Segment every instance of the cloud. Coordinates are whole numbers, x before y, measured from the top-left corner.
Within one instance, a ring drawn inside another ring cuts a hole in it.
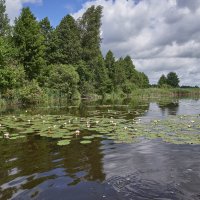
[[[28,3],[34,3],[32,4],[36,3],[41,4],[42,2],[42,0],[6,0],[6,9],[9,17],[11,21],[12,24],[17,16],[18,17],[22,8],[23,8],[23,4]]]
[[[171,71],[176,71],[181,78],[181,84],[200,85],[200,21],[198,20],[200,17],[200,0],[164,0],[160,1],[156,0],[142,0],[138,1],[132,0],[91,0],[82,5],[82,9],[72,15],[77,18],[83,14],[87,8],[93,5],[100,5],[104,6],[102,24],[102,38],[103,36],[102,48],[104,55],[110,48],[117,57],[124,56],[129,54],[133,59],[137,69],[143,71],[149,76],[151,83],[156,83],[160,76]]]

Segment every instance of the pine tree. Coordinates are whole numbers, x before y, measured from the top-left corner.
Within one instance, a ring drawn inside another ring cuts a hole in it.
[[[115,65],[114,76],[114,86],[115,90],[119,87],[120,87],[125,83],[126,79],[126,73],[124,67],[124,62],[123,58],[120,58],[120,59],[116,61]]]
[[[13,35],[15,45],[18,50],[18,58],[20,62],[24,67],[27,76],[29,80],[31,80],[38,77],[37,76],[40,74],[41,66],[42,68],[45,64],[44,56],[45,54],[44,38],[41,33],[39,24],[34,16],[31,12],[29,8],[23,8],[21,14],[17,20],[15,22],[14,33],[14,37]]]
[[[108,88],[109,80],[107,70],[105,66],[105,63],[103,58],[102,55],[99,55],[96,61],[95,66],[94,74],[95,86],[97,90],[98,93],[102,95],[104,95],[107,91],[108,93]]]
[[[109,50],[106,55],[105,58],[105,65],[108,71],[109,78],[113,80],[114,68],[115,62],[115,58],[112,52],[112,51]]]
[[[3,36],[8,36],[10,34],[11,28],[9,24],[10,20],[9,22],[8,15],[6,13],[6,9],[5,0],[0,0],[0,37]]]
[[[135,66],[133,64],[132,60],[130,56],[126,56],[124,59],[124,62],[123,60],[126,76],[126,77],[128,80],[132,80],[132,82],[135,82],[135,80],[137,77],[137,71],[136,73]]]
[[[41,30],[41,32],[44,38],[45,52],[45,59],[48,65],[49,63],[50,65],[50,58],[49,58],[51,51],[51,46],[50,48],[53,32],[53,27],[52,27],[48,18],[49,17],[44,17],[46,18],[42,19],[39,23]]]
[[[53,53],[52,55],[54,62],[56,62],[62,64],[76,64],[80,61],[81,57],[81,51],[80,34],[79,30],[77,26],[76,22],[72,16],[68,15],[62,19],[62,20],[56,29],[54,35],[53,42],[54,48],[52,45],[53,49]]]

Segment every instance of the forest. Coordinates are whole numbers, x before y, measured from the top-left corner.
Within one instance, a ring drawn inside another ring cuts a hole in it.
[[[75,20],[72,16],[68,15],[64,17],[56,28],[52,27],[48,18],[37,21],[36,18],[28,7],[22,9],[20,16],[16,19],[13,26],[10,25],[10,21],[6,13],[5,0],[0,0],[0,84],[1,98],[8,100],[15,100],[22,103],[37,103],[46,95],[53,94],[54,96],[65,97],[68,99],[76,99],[82,97],[87,97],[93,94],[104,95],[107,93],[118,92],[127,94],[136,88],[145,88],[149,86],[149,81],[147,76],[143,73],[136,70],[134,65],[130,56],[123,58],[116,59],[111,50],[103,57],[101,50],[101,43],[102,39],[100,35],[102,12],[102,6],[91,6],[79,19]]]
[[[101,22],[103,10],[103,6],[92,6],[86,10],[82,17],[75,19],[70,15],[65,15],[56,28],[52,26],[47,16],[39,22],[31,11],[29,7],[23,8],[19,17],[15,19],[14,24],[10,23],[6,10],[5,0],[0,0],[0,92],[1,98],[7,102],[14,102],[25,105],[30,104],[35,104],[43,102],[50,97],[55,98],[75,99],[90,98],[95,95],[103,97],[107,94],[116,94],[120,96],[126,97],[134,91],[138,89],[150,88],[148,76],[142,72],[137,71],[133,63],[132,58],[128,55],[124,57],[116,58],[110,49],[105,56],[101,51],[101,43],[103,39],[101,36]],[[153,87],[169,88],[174,87],[179,87],[179,78],[175,72],[170,72],[167,76],[163,75],[160,78],[157,85],[153,85]]]

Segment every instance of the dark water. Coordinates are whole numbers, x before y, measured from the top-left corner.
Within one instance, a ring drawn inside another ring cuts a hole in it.
[[[165,143],[158,139],[150,140],[144,140],[138,143],[132,144],[116,144],[110,140],[102,139],[96,139],[91,144],[85,145],[81,145],[78,140],[75,140],[68,146],[61,147],[56,145],[56,140],[42,138],[38,136],[30,135],[27,141],[23,143],[13,142],[11,146],[9,142],[0,140],[0,199],[10,199],[21,200],[25,199],[88,200],[102,200],[100,199],[119,200],[127,199],[140,200],[152,199],[161,200],[173,199],[182,200],[200,200],[200,145],[178,145]],[[184,99],[179,100],[142,102],[129,101],[121,102],[98,102],[94,103],[90,102],[81,103],[79,106],[29,109],[28,112],[35,114],[39,113],[48,114],[73,114],[79,116],[110,116],[109,109],[117,111],[117,117],[129,119],[140,116],[142,118],[164,118],[169,115],[188,114],[200,114],[200,100]],[[25,111],[20,109],[10,108],[1,112],[2,115],[14,113],[18,114]]]

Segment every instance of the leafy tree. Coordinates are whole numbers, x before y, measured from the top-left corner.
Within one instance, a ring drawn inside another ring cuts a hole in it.
[[[108,93],[108,88],[109,80],[107,70],[105,66],[105,63],[103,57],[100,55],[99,55],[96,62],[95,67],[94,75],[95,81],[95,86],[97,90],[98,93],[102,95],[104,95],[107,91]]]
[[[50,72],[49,81],[48,83],[49,87],[55,90],[59,91],[59,96],[61,97],[63,94],[67,96],[68,99],[72,99],[74,96],[74,94],[77,94],[77,87],[79,80],[79,76],[75,69],[72,65],[65,65],[59,64],[57,65],[53,65]]]
[[[11,28],[9,24],[8,14],[7,16],[6,11],[6,9],[5,0],[0,0],[0,36],[8,36],[10,34]]]
[[[13,62],[15,56],[15,52],[16,53],[14,48],[12,47],[10,42],[9,39],[1,37],[0,38],[0,68],[1,68]]]
[[[162,75],[159,80],[158,82],[158,86],[161,86],[167,84],[167,79],[165,75]]]
[[[134,72],[135,66],[133,64],[132,60],[130,56],[126,56],[124,59],[124,63],[123,61],[124,65],[124,69],[126,74],[127,79],[130,79],[128,80],[133,79],[134,79],[133,74],[134,76],[135,70]]]
[[[46,17],[39,22],[39,23],[41,31],[42,34],[44,38],[45,52],[45,59],[48,65],[49,63],[50,65],[50,59],[49,57],[51,53],[51,42],[54,28],[53,30],[53,27],[51,25],[49,20],[48,17]]]
[[[109,50],[106,55],[105,58],[105,65],[107,69],[109,77],[113,82],[114,77],[115,65],[115,58],[112,52],[112,51]]]
[[[38,82],[34,79],[30,81],[26,81],[26,85],[25,83],[17,92],[19,93],[16,95],[20,103],[24,105],[33,105],[38,104],[44,102],[45,98],[46,97],[44,92],[42,88],[39,87]]]
[[[88,94],[95,93],[95,90],[93,84],[93,74],[86,63],[83,61],[79,62],[76,66],[76,69],[78,73],[80,78],[79,82],[78,86],[79,84],[79,90],[82,96],[87,96]]]
[[[83,50],[82,53],[82,59],[88,63],[92,63],[94,60],[98,58],[99,54],[101,54],[100,46],[101,40],[100,32],[102,13],[102,6],[96,6],[98,7],[92,6],[83,14],[82,18],[79,19],[79,26],[81,33],[81,42]]]
[[[17,66],[6,66],[8,67],[1,68],[0,71],[0,89],[2,94],[6,94],[4,93],[8,90],[19,88],[23,86],[25,78],[25,73],[23,67],[24,66],[15,67]]]
[[[14,37],[13,35],[15,45],[18,50],[18,57],[21,64],[23,64],[26,74],[29,80],[31,80],[37,77],[40,73],[41,67],[45,66],[45,62],[44,57],[45,53],[44,38],[41,33],[39,24],[34,16],[31,12],[29,8],[23,8],[21,14],[17,20],[15,22],[14,33]]]
[[[140,87],[143,88],[148,88],[149,86],[149,80],[148,76],[144,73],[143,72],[139,72],[140,82]]]
[[[114,76],[114,81],[113,83],[115,91],[117,88],[122,86],[126,81],[126,74],[123,66],[124,66],[123,58],[121,58],[117,61],[116,61],[115,65]]]
[[[167,79],[167,84],[173,87],[179,87],[179,81],[180,83],[178,76],[175,72],[170,72],[169,74],[168,72]]]
[[[72,16],[68,15],[64,17],[55,31],[54,42],[55,45],[54,50],[56,51],[53,56],[54,56],[55,63],[66,64],[75,64],[79,62],[81,58],[81,50],[80,33],[78,28],[76,22]]]

